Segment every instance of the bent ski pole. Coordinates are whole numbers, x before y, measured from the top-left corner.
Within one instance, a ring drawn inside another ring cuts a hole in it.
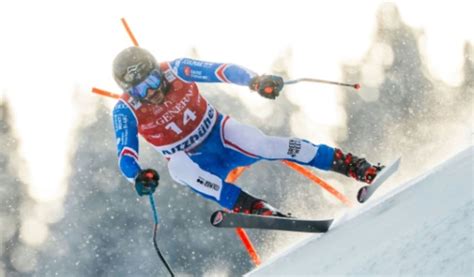
[[[351,84],[338,82],[323,80],[311,78],[299,78],[301,79],[288,80],[284,82],[285,85],[289,85],[294,84],[301,82],[309,82],[322,83],[335,85],[351,87],[357,90],[361,89],[360,88],[360,84],[356,83],[357,84]]]
[[[153,212],[154,220],[154,224],[153,241],[155,249],[158,255],[162,262],[165,266],[172,277],[176,276],[175,275],[168,263],[166,261],[159,249],[156,238],[159,220],[158,219],[158,215],[155,204],[153,196],[153,194],[149,194],[150,204],[152,208]]]

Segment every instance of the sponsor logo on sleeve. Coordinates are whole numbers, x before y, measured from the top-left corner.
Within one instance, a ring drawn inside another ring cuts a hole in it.
[[[184,70],[184,74],[187,76],[190,76],[191,74],[191,68],[189,66],[185,66],[183,72]]]

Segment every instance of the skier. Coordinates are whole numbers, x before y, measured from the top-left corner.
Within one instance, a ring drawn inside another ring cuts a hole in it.
[[[260,160],[286,160],[324,170],[331,170],[370,184],[382,167],[370,165],[365,159],[322,144],[317,145],[302,139],[267,136],[256,128],[239,122],[226,115],[220,113],[200,94],[196,82],[229,83],[248,87],[265,98],[274,99],[279,96],[284,84],[282,77],[271,75],[259,75],[236,64],[215,63],[183,58],[168,62],[158,63],[150,52],[140,47],[129,47],[119,53],[113,61],[113,77],[124,92],[115,106],[113,112],[113,120],[117,143],[119,167],[124,176],[134,185],[139,196],[153,194],[159,182],[159,173],[153,169],[142,169],[139,164],[139,134],[159,152],[168,159],[168,169],[172,178],[177,182],[187,186],[208,199],[212,199],[225,208],[238,212],[264,215],[285,216],[263,200],[249,194],[234,184],[225,182],[226,177],[235,167],[248,166]]]

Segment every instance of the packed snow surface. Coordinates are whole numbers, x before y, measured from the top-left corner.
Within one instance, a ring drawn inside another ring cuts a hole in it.
[[[376,194],[367,203],[349,211],[334,224],[329,232],[323,235],[316,235],[302,242],[247,274],[246,276],[344,275],[416,275],[473,276],[473,220],[474,198],[473,194],[474,148],[471,146],[434,169],[382,196]]]

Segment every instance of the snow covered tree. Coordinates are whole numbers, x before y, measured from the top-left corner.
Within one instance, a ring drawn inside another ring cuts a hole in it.
[[[465,84],[461,87],[451,86],[431,75],[422,54],[423,48],[419,44],[423,31],[414,29],[403,22],[395,4],[385,4],[380,7],[376,35],[370,48],[360,64],[355,66],[348,66],[344,68],[345,80],[361,80],[363,85],[360,93],[345,92],[344,96],[346,100],[344,105],[347,112],[347,126],[348,130],[346,139],[340,142],[342,147],[358,153],[372,161],[386,162],[400,155],[404,156],[403,168],[407,169],[405,173],[416,174],[444,159],[449,154],[461,150],[468,140],[465,134],[471,128],[463,123],[467,117],[472,121],[472,115],[459,116],[462,112],[472,108],[472,87],[468,86],[472,79],[472,63],[469,63],[469,46],[466,47]],[[445,147],[440,151],[439,147],[440,143],[451,147]]]
[[[138,200],[131,186],[121,175],[117,166],[117,158],[110,114],[102,103],[95,115],[95,121],[90,125],[84,126],[77,132],[77,144],[76,153],[72,161],[74,171],[69,180],[69,191],[64,205],[65,213],[64,219],[51,227],[51,234],[49,238],[47,255],[43,256],[41,261],[42,267],[38,273],[48,275],[53,272],[62,276],[98,276],[102,275],[125,276],[132,276],[157,275],[160,271],[156,264],[155,254],[150,241],[150,230],[151,216],[148,212],[148,206]]]
[[[34,262],[30,260],[26,266],[24,259],[28,253],[34,253],[34,250],[29,246],[23,243],[20,238],[20,230],[22,222],[22,205],[26,202],[30,201],[25,184],[19,179],[17,174],[20,163],[17,151],[18,149],[18,143],[12,128],[12,121],[9,102],[5,100],[0,104],[0,143],[1,147],[0,156],[0,276],[15,276],[30,272],[34,269]]]
[[[463,101],[467,103],[473,103],[474,89],[474,45],[466,41],[464,49],[464,59],[463,74],[464,80],[461,89],[460,97],[460,101]],[[472,115],[472,104],[467,108],[471,110],[471,117]]]

